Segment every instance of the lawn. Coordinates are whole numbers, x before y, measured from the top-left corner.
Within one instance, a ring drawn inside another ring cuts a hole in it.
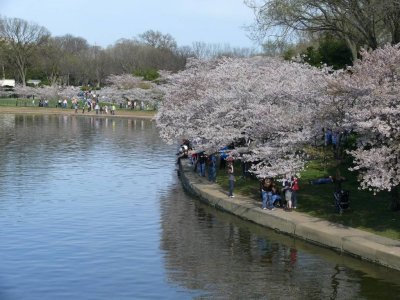
[[[345,161],[338,165],[338,163],[333,157],[331,149],[326,149],[320,148],[319,153],[313,155],[313,159],[308,164],[306,169],[301,174],[299,182],[300,184],[300,190],[298,193],[298,211],[333,222],[349,226],[374,233],[383,236],[394,239],[400,239],[400,212],[394,212],[389,209],[390,201],[390,196],[388,192],[381,192],[374,196],[372,192],[364,190],[359,190],[359,185],[357,181],[357,174],[348,170],[350,163]],[[342,188],[350,192],[350,209],[341,214],[337,213],[334,206],[333,192],[335,187],[333,183],[317,185],[310,184],[310,180],[317,178],[336,174],[338,168],[341,176],[347,178],[342,184]],[[240,162],[235,162],[235,173],[236,177],[235,188],[235,192],[259,200],[261,206],[261,198],[259,192],[259,182],[254,178],[243,178],[241,175],[241,167]],[[228,190],[228,180],[224,170],[218,170],[217,181],[224,189]]]
[[[49,104],[48,107],[39,107],[39,100],[35,100],[34,105],[31,99],[0,98],[0,112],[4,111],[16,113],[20,112],[37,113],[47,113],[52,114],[56,113],[71,114],[75,112],[71,107],[71,101],[68,102],[68,108],[64,109],[57,107],[58,101],[54,100],[49,100]],[[117,104],[116,109],[116,114],[119,116],[133,116],[151,118],[156,114],[156,110],[138,110],[140,109],[133,110],[124,108],[120,108]],[[100,103],[101,106],[110,105],[110,103]],[[79,114],[81,114],[82,106],[78,111]],[[96,114],[94,110],[92,110],[92,114]],[[85,113],[88,114],[86,109]]]

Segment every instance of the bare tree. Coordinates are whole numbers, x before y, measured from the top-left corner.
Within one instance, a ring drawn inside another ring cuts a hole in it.
[[[186,60],[185,52],[182,52],[178,49],[158,48],[138,40],[122,39],[117,42],[114,46],[108,48],[106,51],[112,61],[113,68],[112,69],[112,73],[117,74],[129,73],[131,74],[138,70],[144,70],[153,69],[158,70],[162,69],[174,71],[181,69],[185,66]]]
[[[126,73],[133,74],[150,73],[161,69],[172,71],[177,71],[184,68],[189,51],[178,48],[175,39],[170,35],[150,30],[142,34],[139,38],[131,39],[122,39],[106,49],[96,46],[89,45],[85,39],[68,34],[63,36],[51,37],[49,32],[45,28],[20,19],[14,19],[0,18],[0,68],[4,68],[3,74],[13,72],[21,81],[24,86],[27,79],[27,74],[36,74],[40,79],[53,85],[57,84],[66,85],[85,85],[90,84],[100,87],[106,77],[110,74],[121,74]]]
[[[52,87],[57,83],[61,70],[61,62],[63,53],[62,52],[59,44],[54,38],[49,38],[47,42],[44,45],[40,46],[40,51],[37,51],[35,62],[35,67],[41,69],[46,75],[48,81]]]
[[[240,48],[236,48],[232,47],[228,44],[208,43],[198,41],[192,43],[192,53],[194,57],[201,59],[211,59],[224,56],[229,57],[248,57],[256,55],[257,51],[255,49],[244,47]]]
[[[50,35],[49,31],[45,28],[36,24],[28,22],[24,20],[16,18],[0,18],[0,37],[4,39],[6,43],[7,55],[11,62],[15,65],[23,85],[26,85],[26,75],[30,57],[38,48],[42,44],[43,44]]]
[[[83,38],[74,36],[69,34],[67,34],[63,36],[55,37],[55,39],[58,43],[63,51],[66,53],[68,53],[76,55],[82,52],[89,49],[89,45],[87,41]]]
[[[174,50],[177,48],[177,44],[174,38],[169,34],[164,34],[158,31],[149,30],[139,35],[139,38],[146,44],[152,47],[162,49],[167,49]]]
[[[113,73],[119,74],[126,73],[131,73],[138,68],[140,63],[138,58],[137,53],[141,47],[139,42],[134,40],[126,39],[121,39],[116,42],[114,46],[108,48],[107,50],[113,62],[114,67]]]
[[[382,1],[383,10],[385,15],[384,22],[386,27],[390,33],[391,42],[392,44],[396,44],[400,42],[400,21],[399,23],[400,17],[400,1],[396,0],[391,0],[393,1]]]
[[[94,83],[97,87],[101,86],[106,77],[106,76],[110,74],[110,61],[108,53],[99,46],[92,46],[88,51],[88,68],[91,72],[90,73],[90,81]]]
[[[251,31],[255,33],[257,38],[262,39],[267,36],[286,37],[291,33],[304,32],[326,32],[345,40],[352,52],[355,59],[361,46],[374,49],[385,43],[390,42],[394,44],[400,42],[400,26],[398,21],[400,12],[400,6],[398,0],[279,0],[246,0],[245,2],[249,7],[253,8],[256,16],[256,21]]]
[[[2,78],[5,79],[6,73],[5,71],[7,62],[6,55],[6,51],[5,53],[6,48],[6,44],[4,40],[0,40],[0,56],[1,74]]]
[[[67,33],[67,35],[56,37],[54,39],[60,50],[61,57],[60,66],[60,74],[59,78],[62,84],[68,85],[73,84],[80,85],[84,81],[86,65],[85,61],[86,54],[89,50],[90,46],[87,41],[83,38],[73,36]]]

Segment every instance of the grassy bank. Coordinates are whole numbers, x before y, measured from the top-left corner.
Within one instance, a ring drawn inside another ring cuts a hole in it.
[[[62,108],[57,108],[55,102],[49,104],[49,107],[39,107],[37,101],[34,107],[31,100],[21,100],[20,98],[18,103],[16,99],[0,99],[0,113],[6,113],[41,114],[75,114],[75,110],[69,107],[64,109]],[[107,114],[100,114],[96,116],[119,117],[129,117],[152,118],[156,115],[156,111],[150,110],[134,110],[121,108],[117,107],[116,110],[115,115]],[[86,109],[84,114],[82,114],[82,109],[78,109],[77,115],[96,115],[96,113],[93,109],[89,114]],[[25,101],[27,104],[25,107]]]
[[[333,183],[327,184],[313,185],[308,182],[313,179],[330,175],[335,175],[337,170],[337,161],[334,160],[328,148],[326,155],[322,155],[309,163],[305,171],[301,173],[300,184],[300,190],[298,193],[298,206],[297,211],[301,212],[336,223],[342,224],[370,232],[393,239],[400,239],[400,212],[394,212],[389,209],[390,199],[389,193],[385,192],[381,192],[374,196],[372,192],[358,189],[357,174],[348,170],[349,163],[343,163],[338,167],[342,176],[347,179],[342,183],[342,188],[350,191],[350,206],[352,207],[341,215],[335,211],[333,195],[334,187]],[[248,196],[259,201],[261,207],[261,199],[259,191],[259,182],[253,178],[243,178],[241,175],[241,169],[240,162],[235,162],[236,181],[235,186],[235,192],[244,195]],[[225,190],[228,190],[228,179],[224,170],[219,170],[217,178],[217,183],[221,185]]]

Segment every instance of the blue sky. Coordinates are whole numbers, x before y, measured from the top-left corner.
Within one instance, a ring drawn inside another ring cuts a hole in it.
[[[243,0],[93,0],[0,0],[0,15],[4,17],[15,17],[36,23],[47,28],[53,36],[58,36],[68,34],[85,38],[90,44],[105,47],[114,43],[121,38],[133,38],[150,29],[171,34],[180,46],[191,46],[193,42],[199,41],[208,43],[229,44],[233,47],[250,47],[257,46],[247,37],[248,33],[243,27],[252,23],[254,19],[253,11],[243,4]]]

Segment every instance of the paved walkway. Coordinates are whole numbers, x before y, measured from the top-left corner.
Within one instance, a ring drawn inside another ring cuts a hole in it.
[[[390,239],[372,234],[364,231],[333,223],[294,211],[289,213],[279,209],[273,211],[261,209],[261,201],[256,201],[250,198],[237,195],[233,198],[228,198],[227,193],[219,185],[210,183],[204,178],[199,176],[193,171],[191,166],[188,166],[186,160],[182,160],[180,167],[180,174],[182,183],[186,190],[198,197],[203,201],[222,210],[229,212],[242,218],[253,222],[299,238],[321,246],[327,247],[400,271],[400,241]]]

